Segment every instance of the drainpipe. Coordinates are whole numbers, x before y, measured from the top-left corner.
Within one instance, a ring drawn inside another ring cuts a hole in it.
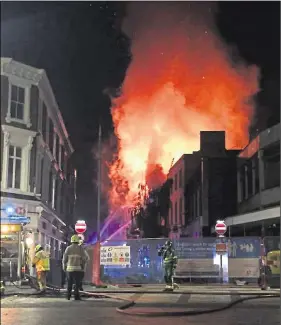
[[[259,150],[258,153],[258,157],[259,175],[259,210],[261,211],[263,207],[262,204],[262,191],[264,188],[264,169],[263,154],[263,150]],[[262,226],[261,233],[262,239],[265,235],[265,232],[264,221],[262,221]]]

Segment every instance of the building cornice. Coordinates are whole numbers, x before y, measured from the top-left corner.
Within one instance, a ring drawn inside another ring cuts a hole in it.
[[[19,62],[12,60],[12,58],[2,58],[1,56],[1,75],[10,76],[15,76],[24,79],[29,80],[32,84],[37,85],[41,79],[44,71],[43,69],[37,69]]]
[[[16,127],[6,124],[2,124],[1,126],[4,133],[7,132],[10,134],[17,134],[25,136],[35,137],[37,133],[34,131],[27,129],[20,128]]]
[[[50,113],[53,115],[54,123],[58,129],[58,131],[65,145],[69,155],[71,155],[74,151],[60,111],[57,103],[51,86],[46,73],[44,69],[38,69],[13,60],[12,58],[7,58],[1,57],[1,75],[10,76],[15,76],[22,79],[30,81],[31,84],[36,85],[43,94],[45,101]]]

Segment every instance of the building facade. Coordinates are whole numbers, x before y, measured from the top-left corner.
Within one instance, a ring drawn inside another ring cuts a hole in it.
[[[168,179],[170,179],[172,183],[170,193],[170,205],[168,221],[167,225],[170,231],[170,238],[179,238],[181,235],[186,224],[187,203],[185,199],[185,185],[187,180],[193,173],[200,162],[200,155],[196,152],[192,154],[184,154],[171,168],[168,174]]]
[[[65,240],[68,230],[67,225],[73,223],[73,211],[75,199],[75,189],[76,173],[71,164],[69,159],[74,151],[50,84],[46,74],[44,70],[31,67],[8,58],[1,58],[1,218],[7,218],[11,209],[21,208],[25,217],[29,218],[30,222],[23,226],[22,236],[29,239],[31,256],[35,244],[39,243],[50,248],[52,258],[59,258],[61,246]]]
[[[225,150],[225,132],[221,131],[200,131],[200,150],[192,154],[184,155],[172,166],[168,177],[173,180],[173,188],[171,192],[171,204],[169,216],[169,221],[171,230],[170,237],[179,237],[183,236],[194,237],[209,236],[211,233],[211,228],[219,218],[225,217],[236,212],[236,160],[237,150]]]
[[[253,139],[245,149],[241,151],[237,158],[237,199],[237,215],[227,218],[226,221],[232,235],[279,235],[280,231],[280,199],[281,195],[280,188],[280,123],[262,132],[254,139]]]

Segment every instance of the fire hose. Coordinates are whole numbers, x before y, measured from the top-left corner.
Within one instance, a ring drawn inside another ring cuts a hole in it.
[[[246,301],[267,298],[280,298],[280,292],[276,292],[268,294],[264,291],[258,294],[254,294],[253,292],[243,292],[243,298],[239,298],[236,300],[225,305],[216,308],[200,310],[160,311],[150,311],[149,308],[147,310],[140,312],[135,311],[130,312],[129,309],[137,305],[137,301],[132,299],[124,298],[115,294],[122,294],[126,293],[137,294],[181,294],[185,295],[190,294],[218,295],[231,295],[231,293],[227,292],[198,291],[194,292],[188,291],[180,292],[178,291],[169,293],[157,290],[150,291],[144,290],[141,291],[137,290],[124,290],[120,291],[114,290],[108,290],[104,293],[97,291],[80,291],[80,294],[87,297],[102,298],[107,298],[125,302],[126,303],[116,308],[116,312],[126,315],[144,317],[156,317],[187,316],[191,316],[214,313],[226,310]],[[58,287],[48,284],[46,288],[50,291],[46,294],[59,295],[66,293],[66,289],[62,289]],[[8,294],[8,296],[14,295],[23,296],[38,296],[38,293],[17,293],[15,294]],[[31,287],[35,288],[35,278],[28,275],[25,276],[30,280]],[[237,295],[237,292],[232,293]],[[19,287],[15,284],[16,287]]]

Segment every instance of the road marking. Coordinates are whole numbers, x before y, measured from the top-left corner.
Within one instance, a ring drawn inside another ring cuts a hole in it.
[[[206,303],[224,303],[226,304],[231,302],[231,298],[230,295],[220,295],[222,296],[216,295],[209,295],[193,294],[195,295],[191,295],[190,300],[189,298],[188,304],[199,303],[203,304]]]
[[[149,302],[154,303],[152,302],[163,303],[176,303],[179,299],[181,295],[179,294],[145,294],[139,298],[137,302],[140,303],[145,303]]]
[[[178,299],[177,304],[186,305],[188,305],[189,301],[191,297],[191,294],[181,294],[180,298]]]

